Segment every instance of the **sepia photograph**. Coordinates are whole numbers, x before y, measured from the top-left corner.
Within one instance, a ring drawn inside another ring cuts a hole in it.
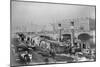
[[[71,63],[90,62],[95,62],[96,60],[96,6],[94,5],[75,4],[61,3],[42,2],[34,1],[15,0],[14,0],[11,0],[10,3],[10,45],[10,66],[30,66],[39,65],[56,64]]]

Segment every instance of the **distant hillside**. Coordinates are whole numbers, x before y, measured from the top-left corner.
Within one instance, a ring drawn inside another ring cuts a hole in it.
[[[40,26],[36,24],[32,24],[28,23],[26,24],[19,23],[21,24],[16,24],[12,23],[11,30],[12,33],[19,32],[35,32],[42,29],[42,26]]]

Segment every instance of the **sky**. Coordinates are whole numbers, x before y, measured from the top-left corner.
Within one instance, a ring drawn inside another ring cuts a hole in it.
[[[51,27],[47,27],[50,26],[50,23],[57,23],[62,20],[65,19],[71,19],[79,17],[89,17],[94,19],[95,17],[95,7],[91,6],[86,6],[70,5],[66,5],[56,4],[40,3],[28,2],[24,2],[12,1],[11,5],[12,9],[11,8],[12,14],[11,13],[12,17],[12,18],[11,22],[12,20],[12,26],[14,30],[14,28],[18,28],[21,26],[23,28],[28,27],[30,30],[33,26],[33,30],[37,30],[35,29],[39,30],[39,28],[40,28],[44,29],[44,25],[47,29],[51,29],[52,31]],[[17,27],[18,25],[19,27]]]

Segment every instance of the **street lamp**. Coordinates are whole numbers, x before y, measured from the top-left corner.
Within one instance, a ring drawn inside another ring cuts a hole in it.
[[[59,41],[61,41],[61,28],[62,30],[61,25],[59,22],[58,26],[59,32]]]
[[[71,46],[74,46],[74,22],[72,20],[71,25]]]

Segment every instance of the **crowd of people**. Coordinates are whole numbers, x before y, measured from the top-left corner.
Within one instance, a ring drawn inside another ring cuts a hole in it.
[[[23,33],[16,33],[16,36],[18,36],[17,39],[16,38],[18,44],[17,45],[13,44],[14,46],[14,52],[17,57],[18,57],[17,60],[17,61],[21,63],[28,64],[31,62],[32,62],[33,55],[32,52],[37,52],[42,55],[48,57],[52,57],[54,59],[57,53],[58,54],[62,54],[62,53],[66,54],[70,54],[70,58],[71,56],[75,56],[77,55],[80,56],[76,53],[80,53],[79,54],[81,53],[81,55],[83,55],[82,50],[85,49],[86,49],[86,44],[81,42],[80,40],[76,40],[74,43],[74,46],[71,46],[71,40],[68,39],[68,41],[67,39],[65,43],[65,41],[59,42],[48,36],[39,35],[39,36],[32,37],[32,36],[30,37],[26,35]],[[74,58],[73,62],[76,58],[74,57]]]

